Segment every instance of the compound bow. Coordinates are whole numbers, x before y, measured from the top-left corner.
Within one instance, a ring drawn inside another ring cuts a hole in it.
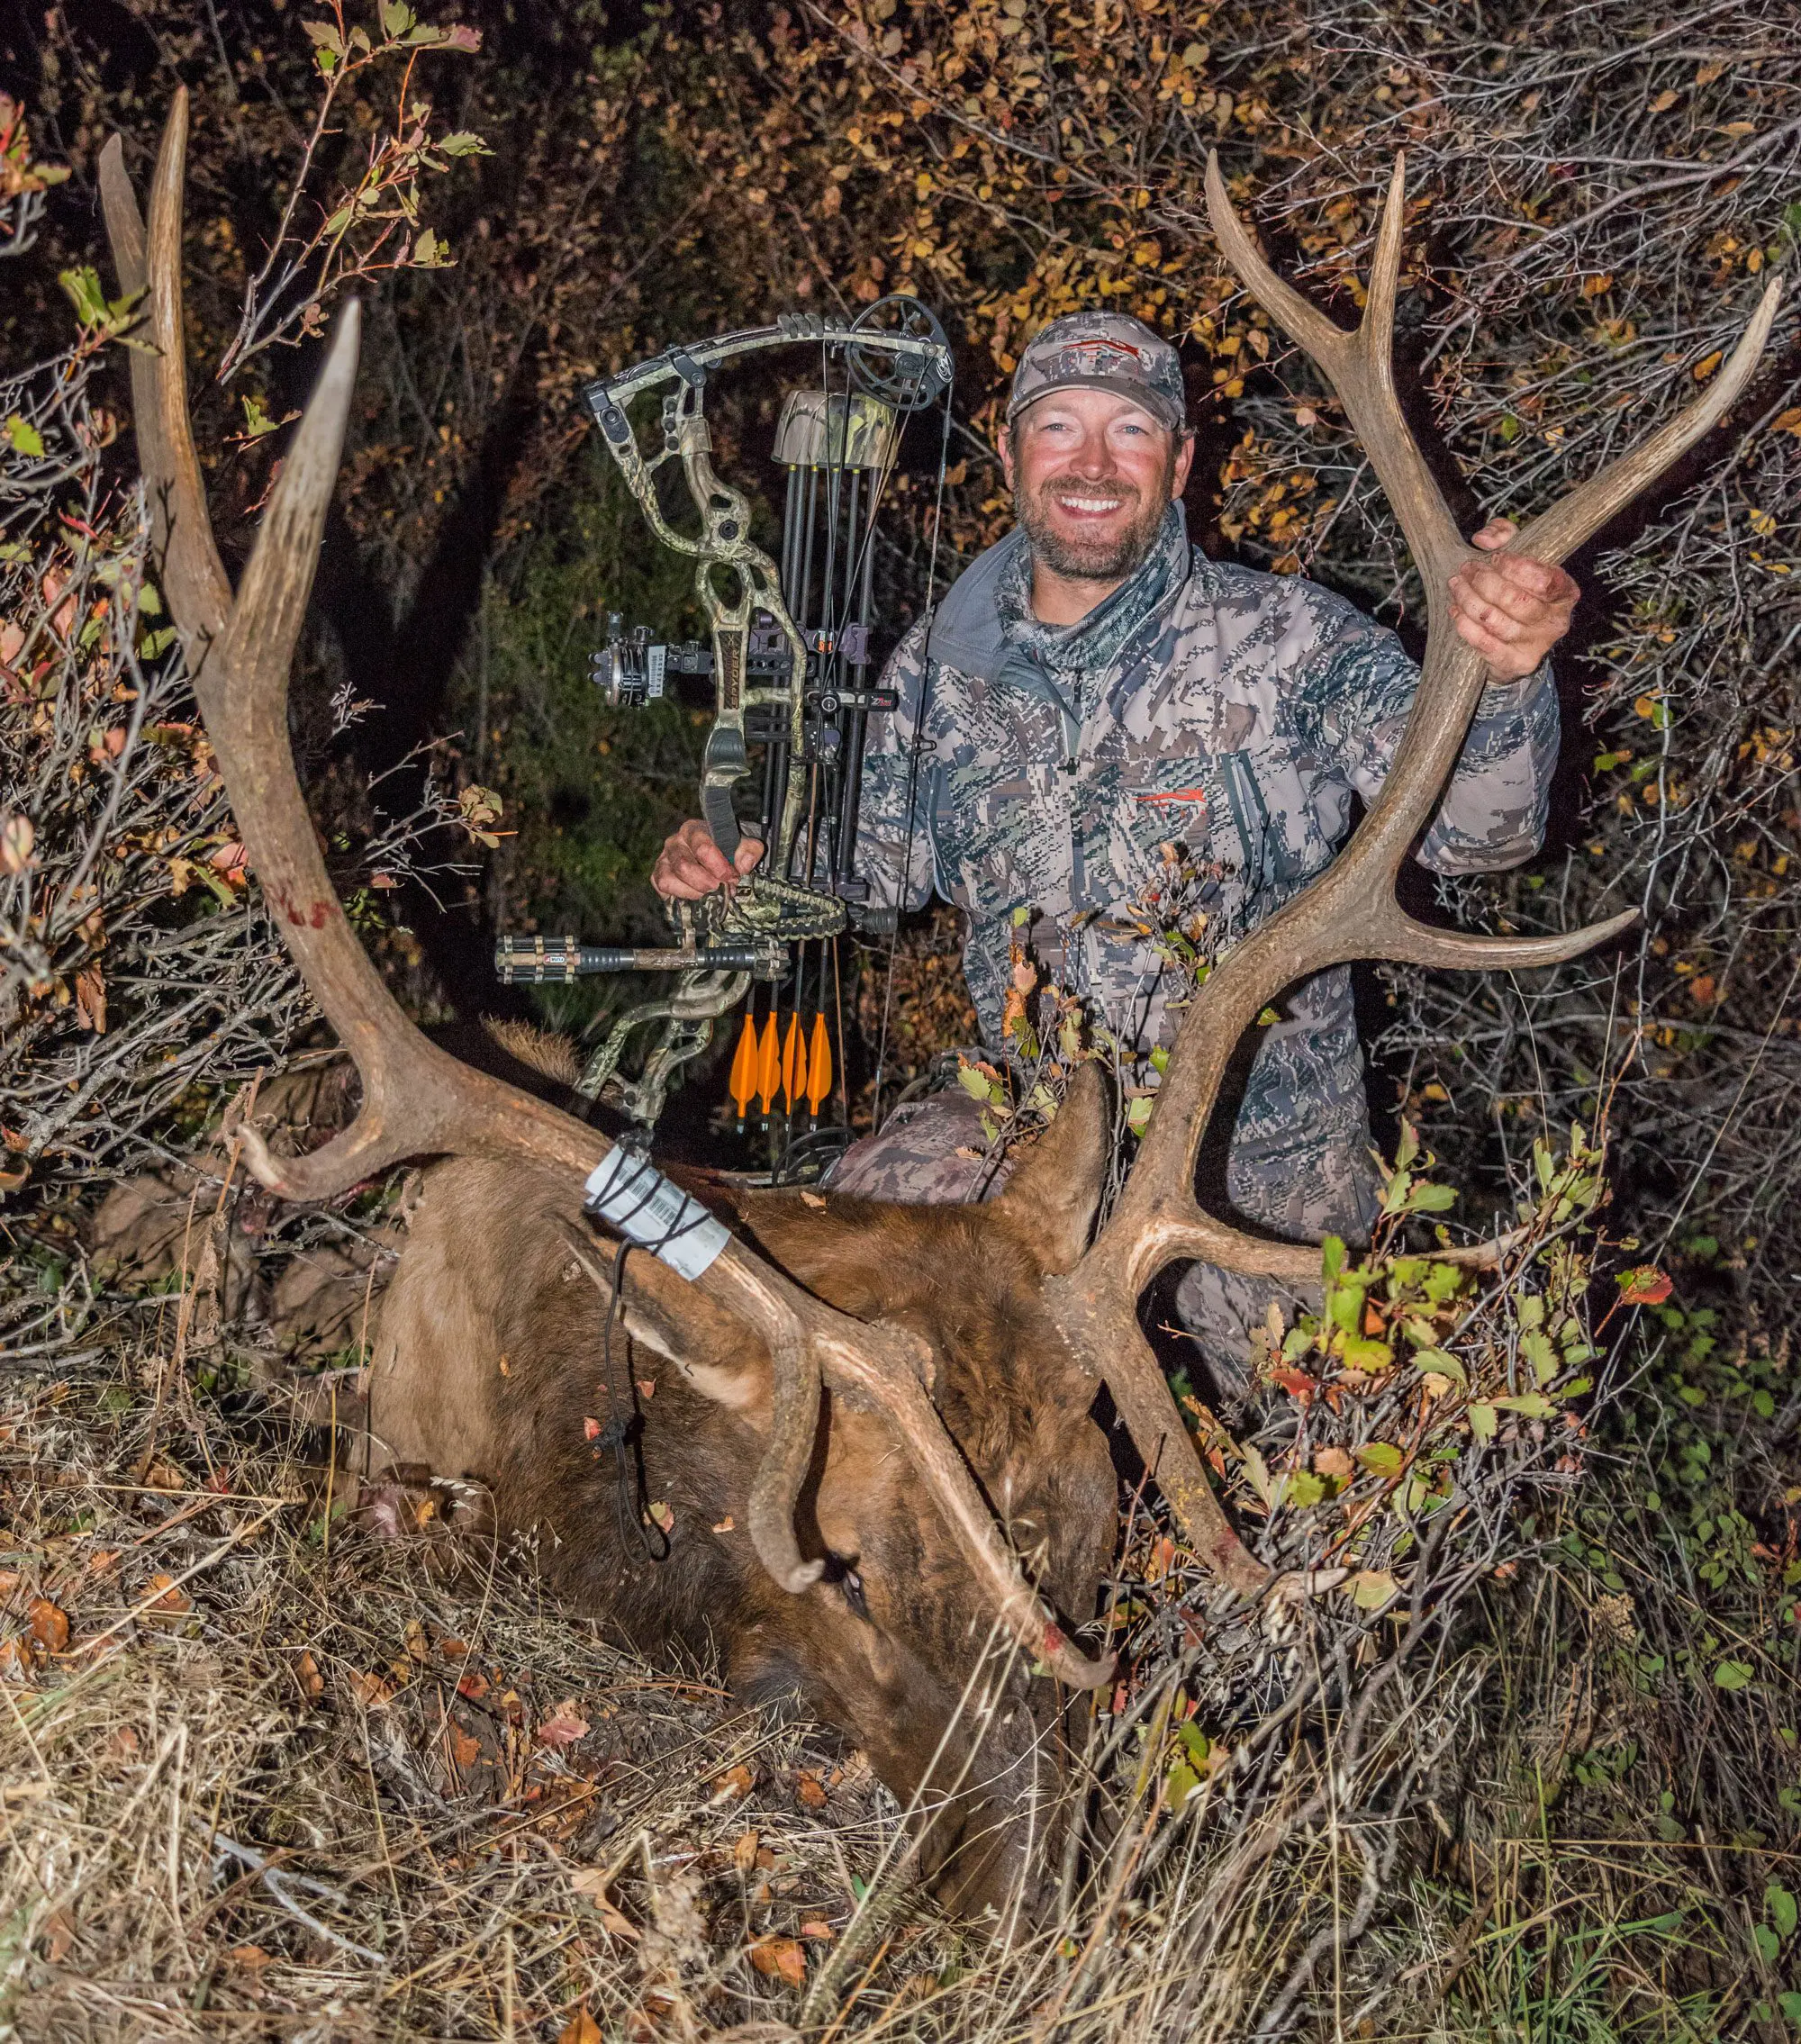
[[[663,696],[670,675],[711,675],[716,704],[701,759],[701,814],[728,861],[750,834],[765,848],[751,875],[699,903],[668,903],[674,941],[662,948],[607,948],[561,939],[502,937],[495,963],[503,981],[554,981],[604,972],[676,972],[674,990],[629,1008],[584,1070],[577,1090],[593,1099],[613,1077],[630,1034],[644,1023],[661,1023],[638,1080],[619,1084],[623,1108],[647,1132],[659,1116],[674,1071],[710,1044],[716,1022],[761,981],[776,989],[793,972],[797,993],[784,1045],[774,998],[760,1041],[748,1010],[731,1077],[741,1127],[753,1093],[767,1119],[778,1094],[793,1115],[804,1093],[815,1119],[830,1082],[830,1047],[823,1019],[827,947],[870,891],[855,868],[866,718],[896,706],[892,695],[870,685],[875,521],[898,456],[904,416],[944,399],[939,475],[947,452],[952,360],[942,326],[919,301],[896,294],[846,323],[805,313],[663,354],[589,386],[585,395],[606,445],[658,539],[696,562],[695,589],[710,627],[711,646],[663,644],[610,612],[607,644],[593,658],[594,679],[611,702],[629,707]],[[821,387],[790,391],[776,430],[774,457],[788,472],[780,565],[753,540],[750,499],[717,475],[704,401],[710,375],[725,364],[756,353],[805,345],[819,348]],[[676,461],[701,524],[696,533],[672,524],[659,494],[658,471]],[[662,448],[647,456],[627,411],[634,398],[662,392]],[[799,1017],[806,945],[819,941],[820,999],[810,1044]],[[762,748],[760,797],[753,787],[752,748]]]

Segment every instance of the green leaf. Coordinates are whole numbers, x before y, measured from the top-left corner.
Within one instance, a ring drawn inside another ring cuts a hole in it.
[[[471,131],[459,131],[444,137],[432,146],[440,153],[454,158],[475,155],[493,155],[493,151],[486,146],[482,137]]]
[[[1542,1388],[1550,1383],[1561,1367],[1559,1356],[1549,1336],[1541,1330],[1534,1330],[1522,1334],[1520,1349],[1533,1369],[1536,1383]]]
[[[1416,1368],[1423,1373],[1435,1373],[1445,1377],[1460,1388],[1468,1390],[1468,1378],[1463,1364],[1453,1353],[1435,1347],[1425,1347],[1416,1352],[1412,1360]]]
[[[1148,1126],[1154,1102],[1149,1095],[1131,1097],[1126,1103],[1126,1118],[1128,1128],[1136,1135],[1142,1136]]]
[[[1789,1991],[1780,1994],[1778,1998],[1778,2004],[1787,2021],[1794,2027],[1801,2030],[1801,1992]]]
[[[1191,1757],[1197,1762],[1204,1764],[1211,1750],[1210,1741],[1198,1724],[1190,1721],[1183,1723],[1177,1727],[1177,1737]]]
[[[1329,1234],[1324,1240],[1322,1246],[1322,1261],[1323,1275],[1328,1284],[1336,1279],[1344,1271],[1346,1255],[1346,1246],[1343,1239]]]
[[[1725,1660],[1716,1667],[1714,1676],[1715,1684],[1723,1690],[1736,1691],[1745,1687],[1752,1679],[1755,1672],[1752,1665],[1733,1660]]]
[[[1780,1884],[1772,1883],[1765,1888],[1766,1905],[1769,1919],[1779,1939],[1785,1940],[1794,1935],[1797,1927],[1797,1905],[1795,1895]]]
[[[1349,1587],[1354,1603],[1364,1611],[1378,1611],[1398,1594],[1400,1587],[1393,1573],[1384,1570],[1362,1570],[1352,1578]]]
[[[43,441],[36,428],[16,412],[7,418],[5,427],[6,438],[15,451],[30,458],[40,458],[45,454]]]
[[[302,23],[303,32],[321,52],[327,54],[335,60],[342,59],[345,53],[344,43],[336,25],[332,22],[310,21]]]
[[[1164,1789],[1166,1804],[1172,1810],[1180,1810],[1190,1797],[1199,1791],[1201,1785],[1199,1777],[1185,1760],[1178,1760],[1170,1768],[1165,1777]]]
[[[97,273],[90,267],[83,266],[59,273],[59,282],[74,304],[78,319],[84,326],[95,326],[106,321],[107,303]]]
[[[960,1063],[957,1073],[958,1082],[973,1099],[985,1105],[990,1099],[990,1082],[985,1074],[972,1065]]]
[[[1354,1451],[1357,1459],[1372,1473],[1386,1479],[1397,1477],[1404,1467],[1405,1458],[1401,1450],[1394,1444],[1380,1441],[1366,1443]]]
[[[1756,1948],[1765,1964],[1773,1965],[1778,1958],[1779,1948],[1779,1940],[1773,1931],[1767,1925],[1760,1923],[1752,1927],[1752,1936]]]
[[[1281,1498],[1284,1504],[1296,1508],[1305,1508],[1319,1504],[1326,1497],[1327,1489],[1325,1479],[1311,1470],[1299,1470],[1289,1473],[1281,1479]]]
[[[414,27],[417,18],[412,9],[402,0],[381,0],[379,16],[384,34],[390,38],[397,38],[406,34]]]
[[[1153,1068],[1160,1076],[1166,1073],[1170,1059],[1170,1054],[1167,1046],[1158,1045],[1153,1048],[1149,1056],[1149,1061]]]
[[[1556,1409],[1552,1400],[1538,1392],[1497,1397],[1491,1401],[1496,1407],[1511,1411],[1528,1418],[1543,1418],[1551,1415]]]
[[[1388,1343],[1371,1338],[1351,1338],[1344,1344],[1343,1360],[1346,1367],[1372,1374],[1389,1368],[1395,1360],[1393,1351]]]
[[[1455,1189],[1420,1181],[1414,1186],[1407,1198],[1407,1211],[1418,1213],[1446,1211],[1455,1204],[1458,1197]]]
[[[1494,1440],[1498,1426],[1498,1415],[1495,1404],[1486,1401],[1477,1401],[1470,1404],[1467,1409],[1472,1440],[1485,1443]]]

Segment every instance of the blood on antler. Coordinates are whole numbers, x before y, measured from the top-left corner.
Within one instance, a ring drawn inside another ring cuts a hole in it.
[[[1228,1270],[1289,1281],[1318,1280],[1318,1250],[1255,1238],[1207,1213],[1195,1196],[1197,1158],[1233,1051],[1260,1013],[1295,982],[1336,964],[1363,958],[1461,968],[1526,968],[1563,963],[1617,935],[1634,919],[1634,910],[1567,935],[1525,939],[1484,937],[1431,927],[1408,916],[1396,900],[1396,876],[1451,777],[1488,678],[1483,657],[1462,641],[1453,622],[1448,585],[1454,570],[1472,558],[1403,414],[1392,378],[1392,327],[1403,233],[1404,158],[1398,158],[1382,217],[1362,323],[1344,331],[1270,269],[1234,211],[1212,153],[1206,176],[1208,213],[1220,249],[1253,295],[1312,358],[1335,391],[1400,524],[1425,587],[1429,629],[1420,683],[1404,736],[1380,794],[1339,860],[1214,967],[1183,1021],[1139,1156],[1113,1216],[1074,1272],[1052,1283],[1055,1313],[1073,1352],[1108,1382],[1142,1452],[1161,1441],[1155,1473],[1193,1540],[1226,1578],[1254,1589],[1262,1574],[1226,1526],[1137,1317],[1137,1299],[1160,1270],[1177,1259],[1201,1259]],[[1751,378],[1774,321],[1779,286],[1772,280],[1730,361],[1699,396],[1635,447],[1526,525],[1510,547],[1518,556],[1559,564],[1719,421]]]
[[[187,96],[177,94],[161,141],[146,231],[115,136],[102,153],[101,196],[122,290],[147,290],[150,351],[131,355],[136,435],[161,559],[163,587],[250,864],[308,986],[356,1063],[363,1087],[356,1122],[320,1151],[298,1159],[276,1158],[247,1123],[237,1129],[248,1165],[263,1185],[292,1200],[327,1199],[407,1157],[452,1154],[532,1162],[584,1183],[612,1145],[585,1124],[449,1056],[425,1039],[393,999],[348,922],[327,874],[294,765],[286,723],[287,684],[338,468],[357,363],[358,310],[346,307],[234,597],[213,539],[189,421],[184,362],[180,256]],[[733,1239],[693,1285],[647,1255],[631,1260],[627,1290],[642,1288],[668,1323],[680,1327],[685,1311],[725,1309],[764,1339],[774,1370],[771,1441],[751,1494],[748,1526],[761,1560],[786,1588],[801,1594],[819,1578],[821,1564],[800,1557],[793,1509],[813,1453],[823,1384],[885,1415],[997,1617],[1027,1653],[1072,1687],[1096,1687],[1112,1665],[1083,1658],[1041,1608],[926,1391],[930,1357],[918,1337],[832,1311]]]

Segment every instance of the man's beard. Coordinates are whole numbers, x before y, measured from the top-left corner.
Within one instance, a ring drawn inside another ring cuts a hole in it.
[[[1151,555],[1169,502],[1168,484],[1173,474],[1172,465],[1159,495],[1142,495],[1136,486],[1118,477],[1082,483],[1083,493],[1116,495],[1134,510],[1124,530],[1089,540],[1071,537],[1052,528],[1045,500],[1054,489],[1071,490],[1073,479],[1062,475],[1041,486],[1036,497],[1028,497],[1017,481],[1014,493],[1016,519],[1027,534],[1036,559],[1054,574],[1075,581],[1118,583],[1132,574]]]

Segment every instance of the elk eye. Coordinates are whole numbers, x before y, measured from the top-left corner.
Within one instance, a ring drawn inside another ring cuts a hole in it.
[[[825,1572],[826,1579],[837,1585],[849,1608],[858,1618],[867,1622],[870,1617],[862,1578],[854,1566],[837,1555],[828,1554]]]

